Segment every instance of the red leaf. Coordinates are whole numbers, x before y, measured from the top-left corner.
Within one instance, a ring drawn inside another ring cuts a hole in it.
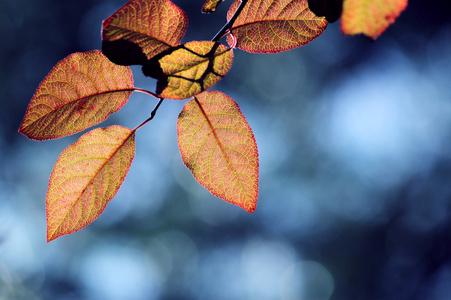
[[[256,207],[258,195],[258,171],[259,167],[257,145],[251,129],[235,101],[223,93],[213,91],[199,94],[192,100],[187,103],[179,116],[177,126],[179,146],[184,163],[190,169],[197,181],[205,187],[214,195],[240,207],[250,212],[254,212]]]
[[[72,233],[83,228],[95,220],[103,211],[108,203],[116,194],[127,174],[135,154],[135,131],[119,126],[110,126],[112,127],[95,129],[81,136],[79,140],[64,150],[59,157],[53,169],[49,182],[49,186],[46,199],[47,225],[47,242],[64,235]]]
[[[165,55],[157,61],[152,60],[143,66],[143,71],[146,76],[150,76],[158,79],[157,88],[157,94],[164,98],[177,99],[185,99],[197,94],[209,88],[218,82],[230,70],[233,60],[233,50],[221,44],[209,41],[192,41],[174,49],[169,54]]]
[[[344,0],[343,7],[343,11],[341,21],[341,25],[343,33],[349,35],[353,35],[361,33],[374,39],[375,39],[385,31],[396,19],[407,6],[407,0]]]
[[[109,61],[99,50],[83,53],[75,53],[67,57],[58,63],[41,83],[31,100],[19,131],[31,139],[40,140],[52,139],[74,134],[108,119],[109,115],[119,110],[127,101],[133,91],[133,78],[130,68],[116,65]]]
[[[188,23],[186,15],[183,11],[169,0],[131,0],[103,22],[102,43],[102,50],[108,58],[117,64],[124,65],[144,64],[149,59],[161,52],[172,47],[180,44],[181,39],[185,33]]]
[[[327,21],[322,17],[318,17],[309,10],[307,0],[275,0],[271,1],[263,0],[249,0],[233,25],[228,40],[229,45],[234,45],[236,40],[236,47],[249,52],[256,53],[274,53],[288,50],[305,45],[323,33],[327,25]],[[227,17],[230,21],[242,0],[236,0],[229,10]]]

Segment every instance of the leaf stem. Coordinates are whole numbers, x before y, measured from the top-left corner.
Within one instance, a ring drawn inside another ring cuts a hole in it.
[[[154,93],[150,91],[135,87],[133,87],[133,91],[141,92],[152,96],[158,99],[161,99],[161,97]]]
[[[148,118],[134,129],[132,130],[135,131],[137,130],[146,124],[153,119],[157,111],[164,99],[165,98],[158,97],[159,99],[159,101],[155,107],[152,111],[149,118]]]
[[[240,14],[246,4],[248,0],[241,0],[241,2],[238,8],[232,17],[221,29],[214,37],[212,40],[212,41],[216,42],[224,36],[227,32],[227,31],[231,29],[234,23]]]

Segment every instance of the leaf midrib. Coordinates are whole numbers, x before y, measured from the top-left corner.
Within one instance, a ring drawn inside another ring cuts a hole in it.
[[[75,102],[85,100],[85,99],[100,96],[106,94],[112,93],[133,92],[135,88],[127,88],[129,89],[124,89],[112,90],[94,93],[92,94],[77,98],[68,102],[63,103],[63,104],[50,109],[50,110],[30,123],[23,127],[23,129],[27,129],[28,128],[37,122],[46,117],[55,113],[62,108],[66,106],[73,105],[74,103]],[[55,97],[60,100],[62,100],[61,98],[55,95],[49,93],[45,93],[38,96],[39,97],[45,97],[49,96],[51,97]],[[37,103],[40,104],[42,103]]]
[[[232,166],[230,159],[227,154],[219,138],[216,133],[215,129],[209,118],[198,99],[195,96],[194,99],[199,107],[208,124],[211,129],[215,139],[219,146],[227,162],[227,164],[232,171],[234,175],[235,179],[235,181],[239,183],[240,189],[246,196],[246,201],[249,201],[249,195],[245,192],[246,190],[243,186],[241,182],[238,178],[237,171]]]
[[[56,228],[53,232],[53,234],[59,230],[62,225],[67,219],[70,214],[70,210],[71,211],[75,205],[75,204],[79,202],[82,196],[90,185],[107,164],[117,153],[131,137],[135,132],[135,130],[131,130],[127,137],[118,146],[106,160],[101,165],[95,173],[91,178],[86,184],[79,194],[79,195],[75,200],[70,206],[70,209],[68,209],[65,215],[61,220]],[[75,225],[78,225],[79,221],[78,219]]]

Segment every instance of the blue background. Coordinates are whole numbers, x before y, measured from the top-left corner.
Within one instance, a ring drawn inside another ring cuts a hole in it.
[[[100,23],[126,2],[110,0],[54,1],[0,0],[0,299],[301,299],[305,300],[390,299],[451,299],[451,279],[451,23],[446,1],[412,1],[393,26],[375,41],[360,36],[344,37],[338,23],[330,24],[323,35],[306,46],[280,54],[256,55],[236,50],[233,68],[215,88],[236,99],[254,132],[260,153],[260,194],[256,213],[250,214],[213,196],[196,182],[181,160],[177,146],[176,119],[186,101],[165,101],[153,121],[138,131],[136,157],[123,186],[98,219],[81,231],[46,244],[45,197],[49,175],[60,152],[81,135],[45,142],[31,141],[17,132],[29,101],[40,82],[57,62],[72,53],[101,48]],[[228,2],[221,5],[217,13],[210,15],[199,14],[203,1],[174,1],[188,13],[190,25],[182,42],[211,39],[224,23]],[[156,103],[152,97],[135,93],[124,108],[100,126],[118,124],[133,128],[146,118]],[[139,67],[133,67],[136,87],[153,90],[156,82],[143,76]]]

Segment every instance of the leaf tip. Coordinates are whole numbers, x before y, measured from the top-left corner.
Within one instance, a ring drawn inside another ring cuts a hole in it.
[[[49,224],[49,220],[47,220],[47,243],[48,243],[56,239],[62,235],[63,234],[58,234],[56,230],[52,230],[51,226]]]
[[[244,207],[242,208],[244,209],[248,212],[250,213],[254,213],[256,209],[256,200],[254,204],[253,202],[250,206]]]
[[[47,243],[48,243],[56,239],[57,237],[49,235],[49,233],[47,233]]]
[[[57,230],[55,228],[51,223],[52,217],[50,214],[48,206],[48,199],[46,199],[46,210],[47,228],[47,235],[46,233],[47,243],[48,243],[56,239],[60,236],[63,234],[58,234]]]
[[[252,194],[251,192],[248,196],[249,198],[243,201],[236,202],[230,202],[232,203],[236,205],[237,205],[245,210],[250,213],[254,213],[255,212],[258,200],[258,181],[257,179],[257,185],[256,190],[254,190]]]
[[[21,134],[26,136],[26,135],[23,131],[23,123],[22,123],[17,132]]]

